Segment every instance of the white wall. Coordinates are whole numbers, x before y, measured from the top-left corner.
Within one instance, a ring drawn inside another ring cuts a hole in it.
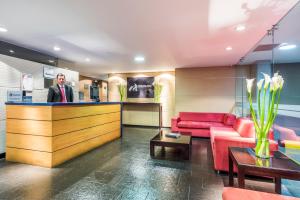
[[[235,106],[235,67],[201,67],[197,68],[182,68],[176,69],[175,74],[176,78],[175,87],[175,113],[184,112],[224,112],[233,113]]]
[[[33,75],[33,90],[32,94],[33,98],[33,102],[46,102],[47,98],[48,89],[44,89],[43,67],[46,64],[42,64],[30,61],[12,57],[3,55],[0,54],[0,153],[5,152],[5,135],[6,131],[5,124],[6,126],[5,120],[6,116],[5,107],[5,103],[7,99],[7,90],[20,90],[21,86],[21,79],[22,73],[27,73]],[[75,81],[75,87],[73,87],[74,97],[74,101],[78,101],[79,81],[79,73],[77,72],[60,68],[54,68],[56,73],[64,73],[68,81]]]

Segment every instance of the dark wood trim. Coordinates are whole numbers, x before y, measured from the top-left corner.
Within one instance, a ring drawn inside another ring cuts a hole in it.
[[[0,153],[0,159],[1,159],[5,158],[6,154],[7,153]]]
[[[172,127],[165,126],[161,127],[157,126],[152,126],[138,125],[124,124],[122,125],[125,127],[130,127],[145,128],[159,128],[157,129],[162,128],[170,128]]]

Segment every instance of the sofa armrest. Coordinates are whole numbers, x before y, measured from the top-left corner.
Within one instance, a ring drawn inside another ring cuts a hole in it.
[[[172,117],[171,120],[171,131],[178,131],[178,125],[177,125],[180,120],[180,117]]]

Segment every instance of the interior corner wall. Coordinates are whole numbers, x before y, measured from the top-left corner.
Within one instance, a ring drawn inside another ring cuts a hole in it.
[[[161,94],[162,112],[162,125],[165,127],[171,127],[171,119],[174,115],[175,103],[175,72],[148,72],[146,73],[131,73],[109,74],[108,77],[108,95],[109,101],[120,101],[120,96],[118,90],[118,84],[127,84],[127,77],[154,77],[157,82],[163,86]],[[129,98],[125,101],[132,102],[154,102],[154,98]]]
[[[7,91],[15,90],[20,91],[21,89],[21,79],[22,73],[33,74],[33,89],[32,94],[33,102],[46,102],[47,98],[48,89],[44,88],[43,68],[44,64],[39,63],[17,58],[4,55],[0,54],[0,154],[5,152],[6,119],[5,103],[7,100]],[[54,67],[55,73],[65,73],[67,81],[71,81],[75,82],[75,87],[73,87],[74,96],[74,100],[78,102],[79,80],[79,73],[77,72],[65,69]]]
[[[234,113],[235,103],[235,94],[236,74],[235,67],[201,67],[197,68],[177,68],[175,71],[175,113],[177,114],[180,112],[219,112]]]

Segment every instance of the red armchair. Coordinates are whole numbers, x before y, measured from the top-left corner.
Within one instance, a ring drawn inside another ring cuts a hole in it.
[[[211,143],[213,155],[214,162],[214,166],[215,170],[222,171],[228,171],[228,147],[245,147],[255,148],[255,129],[253,123],[250,119],[244,118],[238,118],[233,128],[215,127],[211,127]],[[272,130],[269,137],[270,141],[270,150],[277,150],[278,146],[274,139]]]

